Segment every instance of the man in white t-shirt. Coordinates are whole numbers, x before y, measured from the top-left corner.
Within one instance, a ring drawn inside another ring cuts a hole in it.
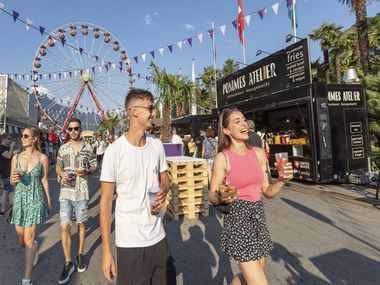
[[[117,279],[117,285],[142,284],[154,284],[159,285],[176,284],[176,275],[170,251],[166,241],[162,218],[159,213],[170,187],[170,181],[167,171],[167,165],[163,146],[160,140],[146,135],[146,130],[152,127],[152,120],[155,115],[153,96],[150,92],[140,89],[132,89],[128,94],[125,101],[125,108],[129,115],[130,125],[128,132],[119,138],[107,148],[104,156],[101,177],[100,223],[102,239],[102,267],[105,278],[111,282]],[[113,195],[115,188],[117,192],[115,215],[115,230],[117,253],[117,271],[115,261],[110,248],[110,229],[112,221],[111,215]],[[149,200],[148,189],[155,186],[160,188],[155,200],[155,207],[150,206]]]
[[[178,135],[177,134],[176,128],[174,126],[171,130],[171,133],[170,142],[176,144],[183,144],[182,138]]]

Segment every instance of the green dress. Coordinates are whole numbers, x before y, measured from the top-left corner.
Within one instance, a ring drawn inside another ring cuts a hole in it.
[[[16,163],[16,169],[21,173],[21,180],[16,184],[14,197],[11,223],[17,225],[17,226],[28,227],[41,223],[48,215],[48,210],[43,187],[41,183],[41,178],[42,166],[39,161],[34,168],[28,173],[23,172],[18,159]]]

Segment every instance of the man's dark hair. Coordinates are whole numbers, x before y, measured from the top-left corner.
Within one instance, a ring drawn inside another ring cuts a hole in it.
[[[81,122],[79,118],[71,118],[69,122],[69,124],[73,122],[77,122],[81,127]]]
[[[125,99],[125,108],[128,113],[130,102],[136,99],[140,99],[143,100],[148,99],[154,102],[154,98],[151,92],[148,91],[143,89],[133,88],[128,93]]]

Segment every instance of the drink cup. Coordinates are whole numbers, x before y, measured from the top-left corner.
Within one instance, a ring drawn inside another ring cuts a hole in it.
[[[76,175],[74,171],[67,171],[68,177],[67,182],[66,180],[67,185],[71,187],[75,187],[75,183]]]
[[[285,176],[285,166],[288,161],[288,153],[286,152],[282,152],[280,153],[275,153],[275,157],[277,166],[277,170],[280,178]]]
[[[224,184],[220,185],[219,191],[223,199],[224,198],[233,198],[237,193],[237,188],[233,186]]]
[[[156,186],[155,186],[148,188],[149,202],[151,207],[155,207],[156,205],[156,198],[157,194],[160,190],[160,187]]]

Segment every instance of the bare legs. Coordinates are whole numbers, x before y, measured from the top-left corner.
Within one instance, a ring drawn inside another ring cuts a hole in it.
[[[64,254],[65,258],[65,262],[69,262],[72,261],[71,256],[71,225],[67,223],[61,225],[61,240]],[[85,223],[79,223],[78,226],[78,254],[83,254],[84,244],[85,240],[85,236],[86,230]]]
[[[239,268],[241,271],[241,273],[235,276],[231,282],[230,285],[268,285],[268,282],[264,271],[265,263],[265,259],[264,257],[259,260],[255,261],[245,262],[239,263]]]
[[[36,244],[34,243],[35,239],[36,227],[35,225],[31,227],[24,227],[16,226],[15,228],[18,239],[19,244],[25,249],[25,274],[24,279],[31,279],[32,277],[33,263],[36,253],[37,247],[36,249]]]

